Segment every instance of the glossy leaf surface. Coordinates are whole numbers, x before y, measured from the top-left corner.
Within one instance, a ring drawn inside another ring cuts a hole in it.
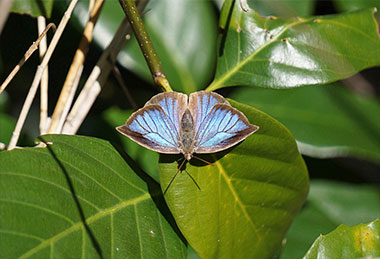
[[[334,4],[340,12],[344,12],[351,11],[359,9],[370,8],[377,7],[375,8],[380,8],[380,2],[377,0],[334,0]]]
[[[15,0],[11,9],[12,12],[15,12],[21,14],[27,14],[34,17],[43,16],[47,18],[50,18],[54,2],[54,0],[26,0],[28,1],[22,0]]]
[[[304,258],[305,259],[313,259],[322,258],[326,259],[345,258],[369,258],[380,257],[380,222],[378,219],[368,224],[362,224],[350,227],[351,226],[342,225],[329,234],[318,237]]]
[[[238,89],[231,96],[237,100],[251,105],[269,114],[283,123],[294,135],[298,142],[301,153],[311,156],[320,158],[350,156],[367,159],[374,161],[380,162],[380,119],[380,102],[374,97],[358,96],[347,90],[342,84],[337,83],[324,86],[305,87],[283,91],[265,89]]]
[[[262,17],[252,10],[245,13],[241,8],[238,1],[226,1],[222,10],[220,21],[220,27],[224,30],[224,34],[219,35],[217,69],[214,81],[207,89],[211,91],[224,87],[237,85],[246,86],[257,86],[271,88],[288,88],[306,85],[317,85],[335,81],[352,75],[363,69],[380,64],[380,41],[377,31],[377,24],[373,16],[374,9],[368,9],[344,14],[304,18],[297,17],[284,20],[273,17]]]
[[[314,241],[319,235],[328,233],[334,230],[339,224],[354,225],[372,221],[380,215],[380,190],[375,186],[360,184],[339,183],[338,182],[315,180],[311,181],[310,190],[305,206],[296,217],[286,236],[286,242],[281,259],[288,259],[301,258],[311,246]]]
[[[226,151],[208,155],[197,155],[201,158],[214,164],[214,166],[208,165],[193,158],[177,176],[176,173],[180,156],[160,156],[159,170],[161,187],[165,192],[165,199],[181,231],[189,243],[201,258],[266,258],[279,254],[283,237],[293,218],[305,199],[308,189],[308,174],[302,158],[298,152],[294,139],[286,128],[269,116],[250,107],[229,100],[233,106],[243,112],[252,124],[260,126],[259,130],[250,136],[240,144]]]
[[[278,1],[258,0],[248,0],[247,2],[248,6],[256,11],[263,16],[268,16],[273,15],[281,17],[302,16],[310,16],[313,12],[314,0],[282,0]]]
[[[188,94],[204,88],[208,84],[212,77],[214,70],[215,55],[216,27],[217,21],[210,1],[201,1],[155,0],[146,8],[151,10],[145,16],[144,20],[146,24],[148,32],[157,51],[165,72],[173,89]],[[127,47],[131,49],[129,53],[131,58],[126,57],[121,60],[122,64],[140,74],[144,74],[146,78],[151,78],[148,68],[136,40],[131,40],[132,44]]]
[[[24,148],[0,153],[0,231],[1,235],[0,250],[3,258],[100,258],[185,258],[186,248],[153,202],[146,183],[131,169],[125,161],[108,142],[99,139],[75,136],[48,135],[41,138],[49,144],[47,148]],[[159,191],[159,187],[150,185],[150,189],[154,192]]]

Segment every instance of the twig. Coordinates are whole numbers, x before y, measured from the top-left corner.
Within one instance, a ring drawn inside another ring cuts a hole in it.
[[[53,113],[51,123],[49,128],[48,133],[60,133],[58,130],[58,125],[62,119],[64,108],[69,100],[74,81],[78,76],[79,71],[81,71],[79,68],[83,65],[88,48],[93,36],[93,31],[103,5],[104,0],[96,0],[94,7],[90,12],[90,18],[84,29],[83,35],[81,39],[77,50],[74,57],[60,94],[60,95]],[[71,103],[68,105],[71,106]]]
[[[135,36],[143,53],[152,75],[154,82],[160,87],[162,91],[173,91],[165,75],[160,61],[157,55],[148,33],[147,32],[139,12],[135,4],[134,0],[119,0],[120,3],[130,23]]]
[[[72,0],[69,6],[61,20],[56,32],[53,37],[43,60],[38,67],[30,89],[27,96],[23,106],[10,142],[7,149],[10,150],[14,148],[17,143],[19,136],[20,132],[22,128],[31,105],[37,90],[40,81],[44,70],[45,69],[56,46],[62,34],[67,23],[71,16],[71,14],[78,0]]]
[[[47,66],[43,73],[40,84],[40,126],[40,135],[46,134],[48,125],[47,124],[47,119],[48,113],[47,109],[48,105],[48,68]],[[40,60],[42,61],[47,49],[47,39],[45,36],[41,41],[39,47]],[[37,19],[38,26],[38,30],[39,34],[42,34],[46,27],[46,21],[45,17],[41,16],[38,16]]]
[[[0,34],[2,31],[3,27],[5,24],[9,14],[9,12],[12,6],[13,2],[13,0],[1,0],[0,3]]]
[[[125,40],[125,36],[128,32],[128,28],[130,30],[127,19],[124,19],[113,39],[111,43],[103,53],[96,65],[92,71],[83,88],[81,92],[75,102],[72,109],[69,114],[63,127],[62,134],[75,134],[79,128],[101,90],[102,87],[111,70],[114,65],[114,61],[118,52],[119,52],[124,45]]]
[[[23,57],[11,72],[5,80],[0,87],[0,94],[4,91],[7,86],[11,81],[23,65],[29,58],[34,52],[36,50],[37,50],[39,44],[41,40],[46,34],[49,29],[54,26],[54,27],[56,26],[52,23],[50,23],[38,38],[29,48],[26,52]]]
[[[120,71],[117,66],[113,66],[113,74],[116,79],[118,83],[122,89],[127,99],[131,105],[134,110],[137,110],[137,105],[133,98],[132,97],[128,89],[128,88],[125,83],[120,72]]]
[[[95,101],[111,71],[117,56],[121,49],[125,45],[126,37],[131,32],[131,28],[127,19],[124,19],[108,47],[105,49],[96,65],[92,71],[67,118],[62,131],[63,134],[75,134]],[[140,11],[144,9],[148,1],[146,0],[142,0],[138,2],[138,8]]]
[[[63,112],[58,125],[57,132],[61,132],[66,118],[69,111],[71,107],[72,102],[74,98],[75,93],[79,84],[80,79],[83,69],[83,65],[79,67],[79,72],[78,70],[77,76],[74,81],[70,93],[69,97],[64,107]]]

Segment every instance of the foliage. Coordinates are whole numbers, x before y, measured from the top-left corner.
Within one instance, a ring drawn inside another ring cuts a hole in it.
[[[379,190],[372,183],[379,180],[380,148],[379,99],[375,90],[365,88],[351,76],[371,67],[378,83],[378,69],[373,68],[380,65],[380,42],[375,12],[376,1],[332,1],[332,9],[351,12],[322,15],[314,8],[316,1],[274,1],[252,0],[201,1],[151,0],[145,10],[144,21],[173,90],[189,94],[202,89],[217,90],[229,99],[230,103],[245,114],[251,123],[261,127],[258,131],[236,146],[222,152],[199,156],[213,165],[193,159],[177,174],[180,155],[160,155],[144,148],[117,133],[114,128],[124,123],[135,107],[127,102],[112,78],[82,126],[80,134],[88,136],[43,135],[37,138],[38,118],[36,109],[24,130],[25,139],[32,137],[48,146],[18,148],[10,151],[0,150],[0,258],[21,257],[156,258],[271,258],[280,256],[284,258],[353,258],[379,255]],[[154,93],[150,73],[136,41],[133,36],[118,56],[122,73],[137,107],[141,107]],[[49,65],[52,96],[63,81],[76,46],[71,47],[87,18],[87,1],[80,1],[56,56]],[[16,122],[12,115],[19,113],[29,75],[21,71],[5,94],[0,94],[0,142],[8,144]],[[93,37],[98,47],[91,49],[85,65],[92,68],[100,51],[109,43],[124,15],[118,1],[106,1]],[[13,38],[12,27],[21,22],[34,25],[35,19],[13,15],[0,39],[2,60],[1,79],[5,77],[23,54],[17,41],[33,41],[36,37]],[[56,24],[67,5],[63,1],[26,1],[16,1],[13,10],[19,13],[50,16]],[[309,187],[308,167],[312,178],[329,178],[322,180],[312,180]],[[24,67],[24,71],[35,71],[36,59],[33,67]],[[240,6],[253,8],[246,12]]]

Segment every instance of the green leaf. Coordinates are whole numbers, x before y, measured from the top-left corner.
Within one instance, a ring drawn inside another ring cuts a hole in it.
[[[340,12],[344,12],[356,10],[358,9],[371,8],[375,7],[379,9],[380,7],[380,1],[376,0],[333,0],[334,4]]]
[[[249,6],[263,16],[278,16],[282,17],[301,16],[308,16],[312,15],[314,6],[314,0],[282,0],[278,1],[258,0],[248,0],[247,2]]]
[[[215,63],[215,47],[217,27],[217,21],[214,9],[211,1],[188,1],[166,0],[154,0],[149,2],[143,14],[145,25],[162,64],[166,75],[173,89],[189,94],[193,92],[204,88],[212,79]],[[118,1],[105,1],[102,13],[96,26],[94,34],[94,40],[98,42],[102,47],[106,46],[113,36],[122,20],[125,16]],[[131,70],[150,82],[152,82],[152,78],[141,51],[134,36],[128,42],[126,48],[118,56],[119,62],[125,67]],[[83,15],[83,11],[89,5],[81,3],[74,13],[81,22],[82,26],[86,23]]]
[[[158,168],[157,164],[159,155],[158,153],[145,148],[126,137],[115,131],[115,133],[119,136],[125,152],[137,163],[142,170],[148,174],[155,180],[159,183]],[[117,126],[123,125],[133,112],[132,110],[121,110],[118,108],[114,107],[109,109],[103,113],[103,118],[112,125]]]
[[[240,144],[226,151],[213,154],[199,155],[203,159],[214,164],[214,166],[208,165],[195,159],[185,165],[184,170],[176,175],[179,162],[175,162],[180,156],[161,155],[159,169],[161,188],[166,191],[165,198],[170,209],[181,231],[189,243],[201,258],[268,258],[278,254],[281,248],[281,242],[294,216],[304,201],[308,190],[308,173],[302,158],[298,152],[294,139],[287,129],[278,122],[267,115],[246,105],[230,100],[231,104],[245,114],[251,123],[260,126],[259,130]]]
[[[212,5],[210,1],[189,1],[167,0],[157,0],[152,2],[147,9],[151,8],[144,18],[147,29],[161,61],[166,75],[173,89],[188,94],[204,88],[210,81],[214,72],[216,32],[216,17]],[[151,76],[143,56],[135,39],[133,39],[127,47],[131,49],[129,53],[131,57],[126,57],[119,61],[130,69],[150,80]]]
[[[342,183],[326,181],[315,181],[311,181],[310,190],[305,206],[296,217],[286,236],[286,244],[281,259],[288,259],[301,258],[310,247],[315,239],[321,234],[325,234],[330,232],[340,224],[355,225],[364,222],[369,222],[379,217],[380,213],[380,194],[379,190],[376,186]]]
[[[368,224],[362,224],[350,227],[351,226],[342,225],[332,232],[324,236],[318,237],[304,258],[306,259],[321,258],[327,259],[346,258],[360,258],[365,257],[369,258],[376,257],[380,257],[380,222],[378,219]]]
[[[16,125],[16,123],[14,119],[6,114],[4,114],[0,113],[0,142],[5,143],[3,144],[8,144],[11,138],[12,134],[13,131]]]
[[[329,85],[323,86],[304,87],[283,91],[254,88],[256,89],[240,88],[230,96],[233,98],[244,103],[254,106],[266,112],[283,123],[294,135],[298,142],[301,153],[318,158],[350,156],[366,159],[377,162],[380,162],[380,110],[380,103],[375,97],[357,96],[338,83]]]
[[[40,138],[50,145],[45,148],[24,148],[0,153],[0,229],[1,235],[0,250],[3,258],[80,258],[98,258],[100,254],[105,258],[166,258],[185,258],[186,248],[153,202],[146,183],[138,176],[109,143],[103,140],[88,137],[55,135],[47,135]],[[160,188],[153,183],[148,183],[155,196]]]
[[[26,0],[28,1],[22,0],[15,0],[13,1],[13,5],[10,11],[15,12],[21,14],[27,14],[34,17],[43,16],[47,18],[50,18],[52,11],[54,0]]]
[[[272,88],[287,88],[305,85],[315,85],[332,82],[352,75],[363,69],[375,66],[380,64],[380,41],[377,31],[377,25],[373,16],[374,8],[345,14],[303,18],[297,17],[285,20],[274,17],[262,17],[252,10],[246,13],[241,9],[238,0],[233,5],[230,1],[226,1],[220,19],[220,27],[225,29],[223,34],[219,35],[217,68],[215,78],[207,90],[212,91],[224,87],[237,85],[248,86],[256,86]]]

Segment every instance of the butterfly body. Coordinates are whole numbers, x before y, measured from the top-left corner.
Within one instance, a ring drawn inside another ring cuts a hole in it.
[[[193,128],[194,126],[193,122],[193,118],[189,110],[190,109],[186,109],[182,117],[181,122],[181,134],[180,132],[181,138],[181,143],[180,149],[182,154],[183,153],[186,159],[190,160],[192,156],[194,148],[193,142],[194,138],[193,139],[194,132]]]
[[[245,115],[233,107],[220,95],[212,92],[200,91],[191,94],[189,98],[185,94],[174,92],[167,92],[159,94],[153,97],[146,103],[144,107],[133,113],[124,125],[117,127],[117,130],[139,144],[151,150],[166,154],[175,154],[182,153],[187,161],[191,160],[193,153],[212,153],[224,150],[240,142],[253,133],[258,130],[259,126],[251,125]]]

